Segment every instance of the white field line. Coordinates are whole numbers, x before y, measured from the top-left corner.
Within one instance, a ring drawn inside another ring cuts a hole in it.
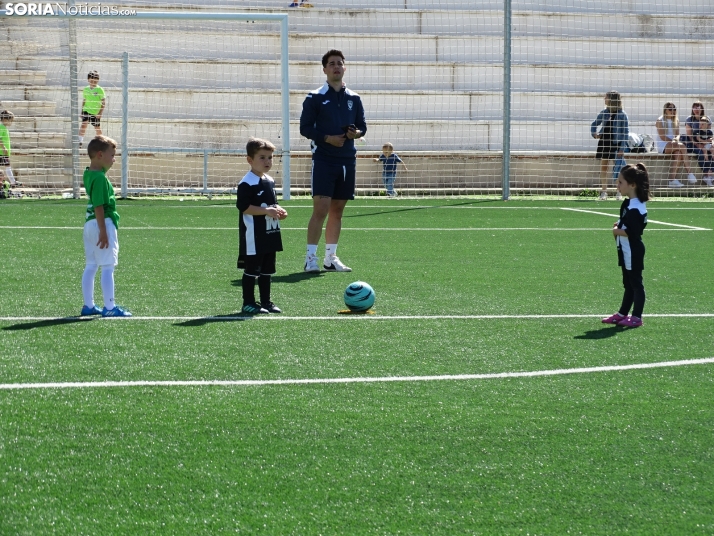
[[[648,222],[657,224],[682,228],[690,230],[703,231],[711,231],[712,229],[679,224],[671,223],[648,219]],[[593,214],[606,216],[617,219],[619,215],[615,214],[607,213],[596,211],[581,209],[571,208],[567,208],[561,207],[561,210]]]
[[[62,317],[34,317],[30,316],[0,317],[1,322],[49,322],[100,321],[110,322],[123,321],[251,321],[312,321],[319,320],[323,321],[346,320],[380,320],[384,321],[395,320],[485,320],[516,319],[576,319],[605,318],[610,313],[594,314],[555,314],[509,315],[402,315],[356,314],[336,314],[327,316],[308,316],[262,315],[251,316],[247,315],[223,316],[140,316],[105,318],[94,316],[80,317],[76,316]],[[670,313],[658,314],[646,314],[644,319],[655,318],[714,318],[714,313]]]
[[[588,228],[554,228],[532,227],[488,227],[478,228],[474,227],[462,228],[397,228],[393,227],[385,228],[373,227],[361,228],[357,227],[353,228],[343,226],[342,231],[383,231],[428,232],[441,232],[454,231],[458,232],[475,231],[487,232],[492,231],[604,231],[610,232],[612,230],[604,227]],[[156,227],[152,226],[142,227],[130,227],[121,227],[121,231],[147,230],[166,231],[237,231],[237,227]],[[55,226],[0,226],[0,229],[39,230],[65,230],[82,231],[83,227]],[[647,232],[656,231],[708,231],[712,229],[699,228],[681,225],[679,229],[647,229]],[[281,227],[281,231],[304,231],[308,228],[296,227]],[[613,217],[617,217],[610,214],[606,215]],[[664,223],[664,225],[677,225]],[[649,221],[653,223],[662,223],[658,222]]]
[[[0,384],[0,390],[42,389],[101,388],[124,387],[146,387],[245,386],[291,385],[404,382],[450,381],[457,380],[479,380],[540,377],[607,372],[636,370],[697,365],[714,363],[714,357],[664,362],[578,368],[520,372],[510,372],[483,374],[440,375],[424,376],[365,377],[310,379],[256,380],[236,380],[132,381],[74,382]]]

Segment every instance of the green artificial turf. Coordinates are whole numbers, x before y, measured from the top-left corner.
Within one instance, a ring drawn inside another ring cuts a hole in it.
[[[540,377],[318,384],[65,387],[0,390],[0,534],[509,534],[712,534],[714,530],[714,364]],[[231,201],[120,200],[120,263],[115,273],[117,301],[139,317],[131,320],[75,319],[81,307],[83,201],[1,201],[0,205],[0,384],[149,381],[343,379],[489,374],[641,364],[714,357],[714,316],[714,306],[712,233],[674,225],[714,229],[714,203],[650,202],[647,232],[645,326],[633,331],[600,324],[598,316],[616,311],[623,291],[611,227],[620,204],[591,202],[373,199],[348,203],[338,255],[355,271],[312,275],[301,272],[310,200],[289,201],[272,298],[285,312],[278,318],[236,319],[241,304],[240,273],[236,268],[237,212]],[[373,316],[341,316],[343,288],[356,279],[369,282],[378,294]],[[463,318],[469,315],[589,315],[583,318]],[[609,213],[611,217],[562,208]]]

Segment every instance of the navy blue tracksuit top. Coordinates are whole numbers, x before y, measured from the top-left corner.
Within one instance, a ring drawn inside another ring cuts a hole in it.
[[[357,158],[354,140],[347,139],[342,147],[336,147],[324,142],[325,135],[336,135],[344,133],[343,126],[354,124],[358,130],[366,134],[367,128],[364,113],[364,109],[359,95],[344,86],[338,93],[329,84],[325,83],[322,87],[310,92],[303,103],[303,108],[300,120],[300,131],[301,135],[311,140],[311,148],[313,155],[312,159],[332,163],[339,163],[346,160],[353,161]]]

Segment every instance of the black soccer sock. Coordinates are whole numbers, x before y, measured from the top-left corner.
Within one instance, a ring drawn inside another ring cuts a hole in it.
[[[244,273],[242,277],[243,305],[255,303],[255,282],[256,278],[252,276],[247,275]]]
[[[270,302],[270,293],[271,279],[271,275],[261,274],[258,278],[258,285],[261,303],[262,304],[266,304]]]

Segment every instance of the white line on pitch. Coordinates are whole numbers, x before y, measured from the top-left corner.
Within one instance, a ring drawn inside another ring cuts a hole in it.
[[[679,224],[671,223],[648,219],[648,222],[657,224],[671,226],[690,230],[705,231],[711,231],[712,229],[698,227]],[[607,216],[613,218],[618,218],[618,214],[612,215],[614,214],[582,209],[570,208],[561,207],[561,210],[577,212],[600,215]]]
[[[127,387],[222,386],[250,386],[363,383],[446,381],[451,380],[478,380],[539,377],[606,372],[649,369],[714,363],[714,357],[664,362],[564,369],[522,372],[512,372],[481,374],[442,375],[422,376],[365,377],[310,379],[258,380],[213,380],[159,381],[123,381],[35,383],[0,384],[0,390],[39,389],[96,388]]]
[[[380,227],[354,228],[348,227],[342,227],[342,231],[395,231],[418,232],[443,232],[454,231],[458,232],[475,231],[489,232],[494,231],[598,231],[610,231],[610,229],[602,227],[592,228],[559,228],[537,227],[518,227],[448,228],[420,228],[412,227],[404,228],[390,227],[386,228]],[[131,231],[135,230],[148,231],[236,231],[238,227],[157,227],[149,226],[145,227],[123,226],[120,231]],[[81,231],[83,227],[55,226],[0,226],[0,229],[43,230],[66,230]],[[647,229],[647,231],[708,231],[708,229],[685,226],[677,226],[685,228],[679,229]],[[281,231],[304,231],[308,228],[281,227]],[[677,225],[664,223],[664,225]],[[662,223],[656,222],[649,220],[653,223]],[[617,217],[612,215],[608,216]]]
[[[11,322],[27,321],[32,322],[49,322],[68,323],[78,321],[101,321],[105,322],[132,321],[243,321],[318,320],[410,320],[463,320],[516,319],[575,319],[604,318],[608,314],[564,314],[500,315],[389,315],[381,316],[377,314],[337,314],[329,316],[288,316],[284,315],[228,316],[141,316],[105,318],[88,316],[84,317],[71,316],[67,317],[33,317],[29,316],[21,317],[0,317],[0,321]],[[645,318],[714,318],[714,313],[682,313],[660,314],[646,314]]]

